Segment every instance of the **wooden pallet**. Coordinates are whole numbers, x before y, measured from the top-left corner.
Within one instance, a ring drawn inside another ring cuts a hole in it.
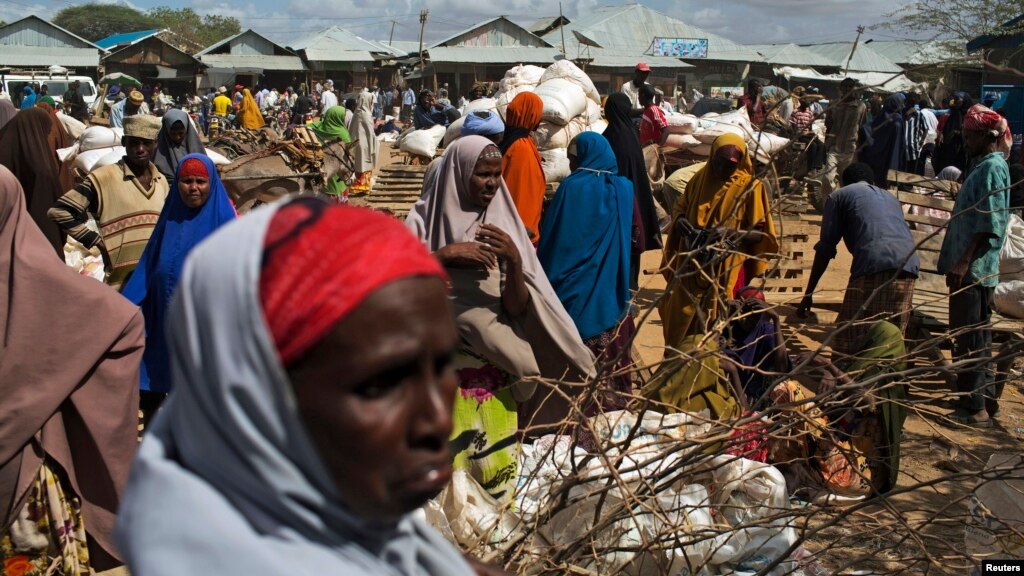
[[[399,164],[391,164],[378,169],[376,179],[369,194],[352,200],[357,203],[379,210],[388,210],[400,219],[404,219],[413,206],[420,198],[427,165]]]

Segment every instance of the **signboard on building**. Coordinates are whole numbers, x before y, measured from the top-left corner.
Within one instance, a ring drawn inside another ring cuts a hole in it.
[[[703,59],[708,58],[708,39],[669,38],[659,37],[655,37],[653,43],[653,55],[678,58]]]

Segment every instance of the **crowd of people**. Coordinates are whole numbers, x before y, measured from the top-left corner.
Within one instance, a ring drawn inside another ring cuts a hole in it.
[[[0,322],[4,336],[0,369],[0,502],[0,554],[7,574],[42,574],[58,560],[63,574],[85,574],[125,564],[140,576],[189,572],[273,574],[350,571],[368,574],[501,574],[461,553],[413,513],[463,469],[498,503],[510,504],[518,478],[520,445],[544,434],[570,432],[588,446],[580,421],[602,412],[644,405],[663,412],[686,412],[725,426],[759,412],[790,420],[788,437],[745,426],[720,450],[785,468],[793,493],[800,485],[852,497],[885,492],[897,485],[904,410],[904,339],[919,259],[899,205],[879,181],[879,169],[919,167],[922,157],[962,169],[960,189],[938,263],[947,278],[956,356],[974,361],[959,373],[957,405],[948,422],[989,428],[999,408],[987,324],[1010,203],[1009,131],[1005,118],[961,94],[954,97],[931,153],[923,150],[931,122],[912,96],[890,95],[875,109],[853,82],[843,82],[843,97],[823,111],[798,92],[786,121],[799,131],[824,114],[829,160],[844,185],[828,196],[803,313],[841,238],[854,257],[831,359],[789,356],[777,316],[758,287],[781,245],[768,192],[744,137],[723,133],[661,222],[644,151],[667,137],[664,100],[646,81],[649,67],[638,64],[634,79],[603,102],[607,130],[576,135],[567,150],[571,171],[549,200],[534,132],[542,120],[543,101],[531,91],[515,96],[503,116],[484,110],[467,114],[460,134],[427,169],[421,196],[402,225],[384,214],[300,196],[238,215],[193,121],[183,110],[151,115],[140,91],[131,91],[110,112],[123,129],[124,159],[76,180],[56,152],[70,144],[52,105],[43,99],[20,112],[0,102]],[[445,91],[365,90],[343,103],[329,80],[311,90],[222,88],[210,94],[212,113],[257,130],[267,110],[281,105],[324,141],[369,142],[394,109],[417,128],[450,124],[457,113]],[[644,383],[633,355],[642,255],[659,249],[666,290],[657,296],[666,357]],[[78,275],[61,261],[68,241],[102,253],[105,283]],[[775,114],[754,83],[739,102],[761,126]],[[355,189],[370,189],[376,145],[357,147]],[[790,377],[797,366],[813,376],[804,382]],[[909,137],[923,142],[911,154]]]

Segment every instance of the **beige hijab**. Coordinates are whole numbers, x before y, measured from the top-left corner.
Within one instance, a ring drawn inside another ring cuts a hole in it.
[[[55,255],[51,246],[26,211],[22,187],[8,169],[0,165],[0,464],[0,527],[6,527],[23,504],[26,493],[44,460],[59,466],[75,495],[81,499],[83,520],[91,542],[119,560],[111,538],[115,515],[137,445],[137,420],[139,368],[143,351],[144,327],[141,311],[106,285],[75,273]]]
[[[482,136],[466,136],[452,143],[428,181],[428,186],[406,220],[407,227],[419,236],[433,253],[449,244],[474,241],[477,231],[484,222],[498,227],[512,238],[522,257],[522,266],[530,296],[528,311],[522,317],[513,318],[504,312],[501,303],[502,271],[473,268],[448,268],[453,290],[457,325],[463,340],[474,352],[505,371],[520,377],[541,376],[558,379],[577,379],[582,375],[593,375],[595,361],[547,279],[504,182],[487,209],[472,206],[468,197],[469,182],[477,160],[484,149],[495,144]],[[532,395],[532,386],[519,386],[514,391],[518,400],[524,401]]]

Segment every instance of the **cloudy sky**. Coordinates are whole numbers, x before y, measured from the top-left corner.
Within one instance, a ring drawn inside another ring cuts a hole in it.
[[[244,28],[252,28],[277,41],[284,43],[331,25],[341,26],[364,38],[386,40],[394,27],[394,40],[416,40],[419,31],[418,14],[423,7],[430,10],[425,41],[438,40],[488,17],[504,15],[525,26],[541,16],[558,14],[558,0],[508,0],[502,3],[476,0],[322,0],[239,0],[230,3],[223,0],[131,0],[132,5],[144,9],[166,4],[176,8],[190,6],[200,13],[214,13],[238,17]],[[713,2],[694,0],[646,0],[645,4],[668,15],[742,43],[800,42],[805,43],[853,40],[857,25],[877,25],[896,4],[891,0],[721,0]],[[0,19],[10,21],[32,13],[48,19],[62,7],[78,3],[73,0],[0,0]],[[570,19],[596,6],[616,3],[600,0],[563,1],[563,12]],[[869,30],[866,37],[880,40],[897,38],[900,34],[885,30]],[[101,0],[123,2],[128,0]]]

